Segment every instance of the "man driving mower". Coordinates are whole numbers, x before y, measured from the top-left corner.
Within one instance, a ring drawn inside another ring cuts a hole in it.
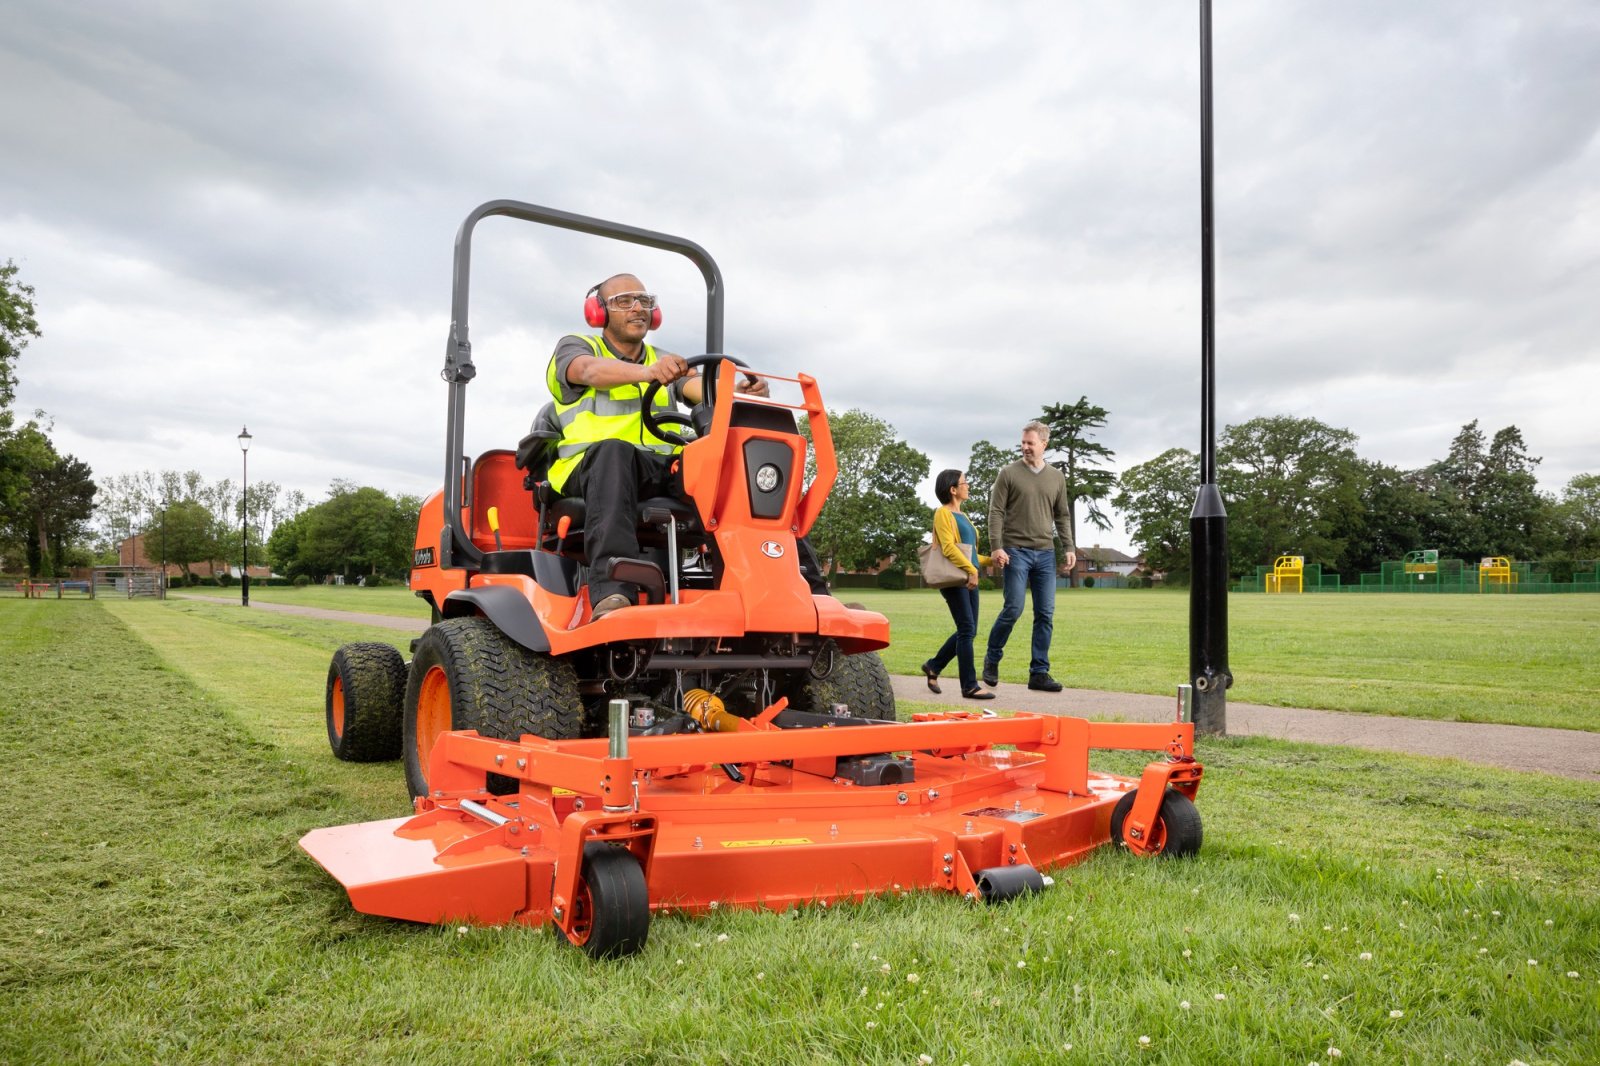
[[[635,602],[637,587],[608,577],[612,560],[639,556],[636,522],[638,500],[654,496],[684,496],[677,457],[680,447],[660,439],[645,426],[641,410],[642,393],[654,382],[673,389],[658,392],[654,406],[672,409],[677,398],[691,405],[701,403],[703,386],[697,371],[689,370],[683,357],[645,344],[645,335],[662,324],[658,300],[633,274],[618,274],[589,289],[583,308],[587,324],[603,328],[599,336],[562,336],[549,362],[546,376],[561,434],[557,455],[548,472],[549,484],[556,492],[585,499],[587,552],[589,556],[592,621]],[[759,378],[741,377],[735,391],[766,397],[769,386]]]

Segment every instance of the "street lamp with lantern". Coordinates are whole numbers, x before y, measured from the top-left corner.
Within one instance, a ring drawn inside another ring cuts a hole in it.
[[[241,569],[241,591],[243,607],[249,607],[248,540],[248,452],[252,438],[246,425],[237,438],[243,457],[242,525],[243,563]]]

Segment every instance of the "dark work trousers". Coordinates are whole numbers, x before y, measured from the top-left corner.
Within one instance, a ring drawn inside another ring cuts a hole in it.
[[[582,496],[585,505],[584,542],[591,572],[590,589],[591,604],[618,592],[636,603],[638,590],[634,585],[600,579],[614,558],[639,558],[640,550],[637,533],[639,500],[657,496],[682,496],[681,476],[672,469],[678,457],[650,452],[624,440],[608,439],[589,445],[567,483],[564,494]]]
[[[956,629],[930,661],[938,673],[953,659],[957,660],[962,693],[978,688],[978,679],[974,659],[974,641],[979,609],[979,590],[962,585],[939,590],[948,605]]]

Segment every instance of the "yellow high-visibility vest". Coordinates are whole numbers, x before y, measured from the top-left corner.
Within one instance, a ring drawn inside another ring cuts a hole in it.
[[[589,444],[608,439],[622,439],[642,448],[663,454],[676,453],[679,447],[661,440],[644,427],[641,410],[641,398],[650,383],[625,384],[602,390],[587,388],[575,402],[563,403],[561,397],[563,381],[559,381],[556,360],[553,354],[547,368],[547,383],[555,402],[555,410],[562,432],[556,460],[550,466],[548,478],[551,487],[560,493]],[[597,335],[579,337],[588,345],[596,358],[618,359]],[[670,409],[674,406],[669,387],[663,387],[652,402],[655,408]],[[651,365],[658,359],[655,350],[647,343],[643,348],[642,365]]]

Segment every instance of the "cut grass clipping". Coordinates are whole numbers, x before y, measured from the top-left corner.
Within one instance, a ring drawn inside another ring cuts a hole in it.
[[[1105,849],[1042,895],[988,908],[937,894],[894,896],[856,905],[656,919],[644,954],[599,965],[546,929],[423,927],[361,916],[294,844],[308,828],[405,812],[399,766],[338,764],[327,752],[320,699],[329,654],[340,640],[379,639],[379,631],[190,604],[8,601],[0,605],[0,736],[6,878],[0,914],[0,1062],[94,1061],[719,1062],[1331,1062],[1420,1062],[1600,1062],[1600,785],[1426,760],[1250,739],[1206,743],[1205,849],[1191,862],[1143,861]],[[1117,755],[1104,767],[1130,772],[1139,759]]]

